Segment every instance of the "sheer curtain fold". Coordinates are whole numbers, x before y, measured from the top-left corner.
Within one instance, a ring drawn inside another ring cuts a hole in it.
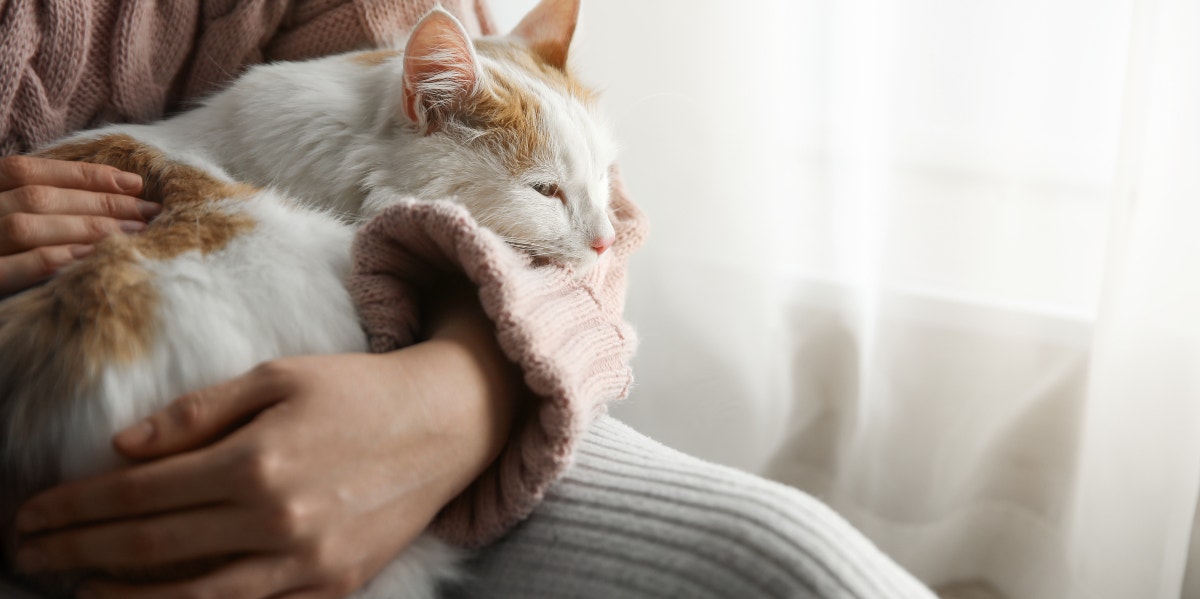
[[[1200,4],[1184,0],[1156,0],[1135,3],[1120,159],[1112,195],[1115,213],[1098,318],[1084,425],[1087,432],[1081,452],[1082,471],[1071,513],[1071,545],[1104,548],[1081,553],[1076,565],[1081,582],[1098,596],[1197,597],[1196,571],[1189,571],[1195,512],[1200,488],[1200,280],[1190,267],[1200,261],[1200,240],[1194,227],[1200,220],[1200,73]]]
[[[982,581],[1012,599],[1200,597],[1200,535],[1194,525],[1200,492],[1200,6],[1197,0],[655,0],[586,1],[573,53],[581,74],[600,85],[623,150],[622,171],[653,224],[652,238],[633,266],[629,314],[639,328],[638,387],[616,413],[644,432],[694,454],[767,474],[822,497],[926,582]],[[533,0],[492,0],[499,16],[518,16]]]

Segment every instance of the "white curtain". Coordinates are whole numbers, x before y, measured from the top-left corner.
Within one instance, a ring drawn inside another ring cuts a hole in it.
[[[629,314],[641,333],[637,388],[616,413],[646,433],[694,454],[764,473],[823,498],[929,585],[981,581],[1011,599],[1200,597],[1200,538],[1193,523],[1200,491],[1200,1],[1184,0],[586,0],[574,58],[585,79],[600,85],[620,143],[628,187],[651,216],[652,240],[634,263]],[[492,0],[502,22],[512,24],[533,0]]]

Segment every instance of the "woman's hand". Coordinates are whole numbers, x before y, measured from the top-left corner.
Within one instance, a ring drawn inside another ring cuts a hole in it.
[[[159,413],[119,434],[114,441],[124,454],[153,461],[50,490],[29,501],[18,513],[18,530],[37,533],[20,546],[17,565],[27,571],[139,568],[209,557],[233,557],[231,561],[196,579],[161,584],[133,585],[93,578],[80,596],[103,598],[184,597],[342,597],[362,585],[428,526],[439,510],[472,482],[493,461],[508,436],[520,375],[502,357],[478,305],[462,297],[438,319],[432,339],[393,353],[296,357],[269,362],[236,379],[180,398]]]
[[[93,243],[114,232],[135,232],[143,229],[147,220],[162,210],[158,204],[140,200],[135,196],[142,191],[142,180],[138,175],[121,171],[110,166],[23,156],[0,157],[0,297],[25,289],[47,278],[64,266],[90,253]]]

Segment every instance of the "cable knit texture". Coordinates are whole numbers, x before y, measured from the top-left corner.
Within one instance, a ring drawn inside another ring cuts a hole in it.
[[[613,198],[617,240],[599,264],[582,278],[554,266],[532,267],[526,258],[477,225],[461,207],[447,203],[410,202],[390,209],[364,228],[356,244],[356,273],[351,285],[376,352],[400,347],[416,340],[421,289],[448,272],[461,272],[477,284],[485,311],[494,320],[502,350],[523,369],[532,396],[498,461],[467,491],[443,510],[434,527],[447,540],[465,546],[481,546],[501,535],[535,506],[546,488],[569,464],[577,437],[611,400],[625,396],[632,381],[629,361],[635,345],[632,331],[622,319],[626,261],[645,235],[644,218],[617,183]],[[395,45],[438,0],[0,0],[0,156],[27,151],[78,129],[110,121],[149,122],[225,84],[248,65],[266,60],[296,60],[359,48]],[[483,0],[439,0],[474,34],[492,34],[495,28]]]
[[[436,0],[0,0],[0,156],[26,152],[77,130],[107,122],[144,122],[157,119],[187,101],[217,90],[249,65],[267,60],[297,60],[360,48],[396,44]],[[471,33],[493,33],[494,27],[482,0],[441,0],[440,4],[459,18]]]
[[[629,363],[636,345],[632,329],[622,319],[628,257],[643,241],[646,231],[644,215],[630,202],[618,176],[614,173],[613,207],[616,236],[614,246],[595,267],[579,278],[568,268],[549,265],[533,267],[528,257],[507,247],[498,236],[479,226],[461,206],[447,202],[410,201],[390,208],[361,230],[355,244],[355,269],[349,284],[374,351],[390,351],[420,339],[419,320],[420,293],[448,275],[461,272],[477,285],[484,312],[494,321],[501,350],[523,370],[525,382],[532,393],[529,411],[517,423],[499,458],[467,491],[445,508],[435,523],[435,531],[449,542],[470,547],[490,543],[531,511],[549,485],[569,466],[577,439],[612,400],[626,397],[633,379]]]

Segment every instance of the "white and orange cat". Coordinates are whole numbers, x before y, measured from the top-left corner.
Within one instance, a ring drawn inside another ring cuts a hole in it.
[[[237,376],[263,361],[288,355],[365,351],[368,347],[343,281],[351,265],[351,240],[357,225],[391,204],[412,199],[455,201],[517,249],[586,270],[614,240],[608,213],[609,171],[615,148],[594,114],[591,94],[569,75],[565,63],[578,12],[578,0],[542,0],[508,36],[471,40],[453,16],[437,8],[416,25],[402,50],[359,52],[310,61],[257,66],[194,110],[155,124],[112,126],[75,135],[39,152],[44,157],[104,163],[143,175],[147,198],[164,203],[164,211],[142,234],[109,238],[90,256],[43,285],[0,302],[0,524],[6,564],[11,564],[15,536],[11,524],[16,507],[41,489],[124,465],[109,443],[113,434],[185,393]],[[434,596],[439,580],[453,571],[459,555],[426,533],[354,597],[396,599]]]

